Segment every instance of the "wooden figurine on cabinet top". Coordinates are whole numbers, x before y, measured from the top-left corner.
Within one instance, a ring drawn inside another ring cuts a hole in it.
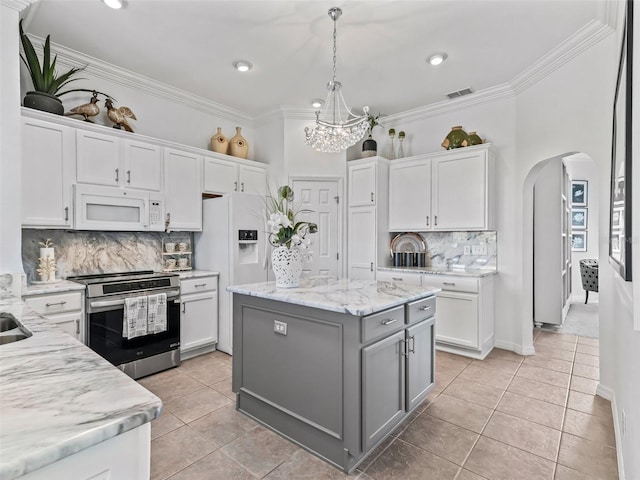
[[[113,106],[113,101],[108,97],[105,101],[105,105],[107,109],[107,114],[109,119],[116,125],[112,127],[120,129],[124,129],[129,132],[133,132],[133,130],[128,123],[127,119],[129,118],[135,120],[137,120],[136,116],[129,107],[123,106],[117,108]]]

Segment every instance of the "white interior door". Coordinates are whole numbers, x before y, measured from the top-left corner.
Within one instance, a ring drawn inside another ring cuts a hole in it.
[[[341,276],[340,250],[341,242],[340,238],[339,191],[339,181],[335,179],[322,179],[312,180],[298,179],[292,181],[292,187],[294,191],[294,202],[297,208],[310,210],[310,212],[298,215],[297,219],[312,222],[318,224],[318,232],[311,236],[313,257],[311,262],[305,261],[303,265],[303,277],[322,275]]]

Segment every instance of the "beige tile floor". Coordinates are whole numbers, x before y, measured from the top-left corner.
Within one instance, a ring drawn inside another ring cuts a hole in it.
[[[163,399],[164,412],[152,425],[151,470],[153,480],[240,479],[326,479],[357,478],[362,480],[403,479],[455,479],[460,480],[527,479],[617,479],[616,451],[610,403],[594,395],[598,377],[598,340],[573,335],[534,330],[536,355],[527,358],[496,348],[483,362],[437,351],[436,387],[424,403],[350,475],[346,475],[236,411],[231,390],[231,357],[218,351],[183,362],[181,367],[145,378],[139,382]]]

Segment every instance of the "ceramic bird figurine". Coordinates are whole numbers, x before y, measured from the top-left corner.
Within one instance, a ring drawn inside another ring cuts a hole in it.
[[[133,130],[128,123],[127,118],[137,120],[136,116],[129,107],[123,106],[117,108],[113,106],[112,100],[110,98],[106,98],[105,103],[107,110],[107,114],[109,119],[114,123],[115,123],[114,128],[124,129],[129,132],[133,132]]]
[[[97,97],[98,93],[94,91],[89,103],[84,104],[73,108],[70,111],[65,113],[65,116],[79,115],[83,116],[85,121],[91,122],[93,121],[88,118],[96,116],[100,112],[100,108],[97,104],[99,101]]]

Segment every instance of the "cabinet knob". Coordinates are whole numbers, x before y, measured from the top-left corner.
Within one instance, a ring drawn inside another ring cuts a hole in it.
[[[236,180],[234,183],[234,191],[238,191],[238,183]]]
[[[244,182],[241,182],[241,190],[239,191],[244,192]]]
[[[127,183],[130,184],[131,182],[131,174],[130,170],[127,170]]]
[[[76,319],[76,335],[79,335],[80,333],[80,320],[78,319]]]
[[[119,181],[119,168],[116,168],[115,171],[116,176],[115,178],[115,182],[118,183]]]
[[[373,272],[374,270],[374,265],[372,261],[370,264],[370,271]]]
[[[371,202],[374,202],[374,192],[371,192]]]
[[[65,207],[64,209],[65,213],[65,221],[69,221],[69,207]]]
[[[434,225],[437,226],[438,222],[438,218],[437,214],[434,218],[435,222],[434,220]]]
[[[426,225],[429,226],[429,216],[426,216]]]

